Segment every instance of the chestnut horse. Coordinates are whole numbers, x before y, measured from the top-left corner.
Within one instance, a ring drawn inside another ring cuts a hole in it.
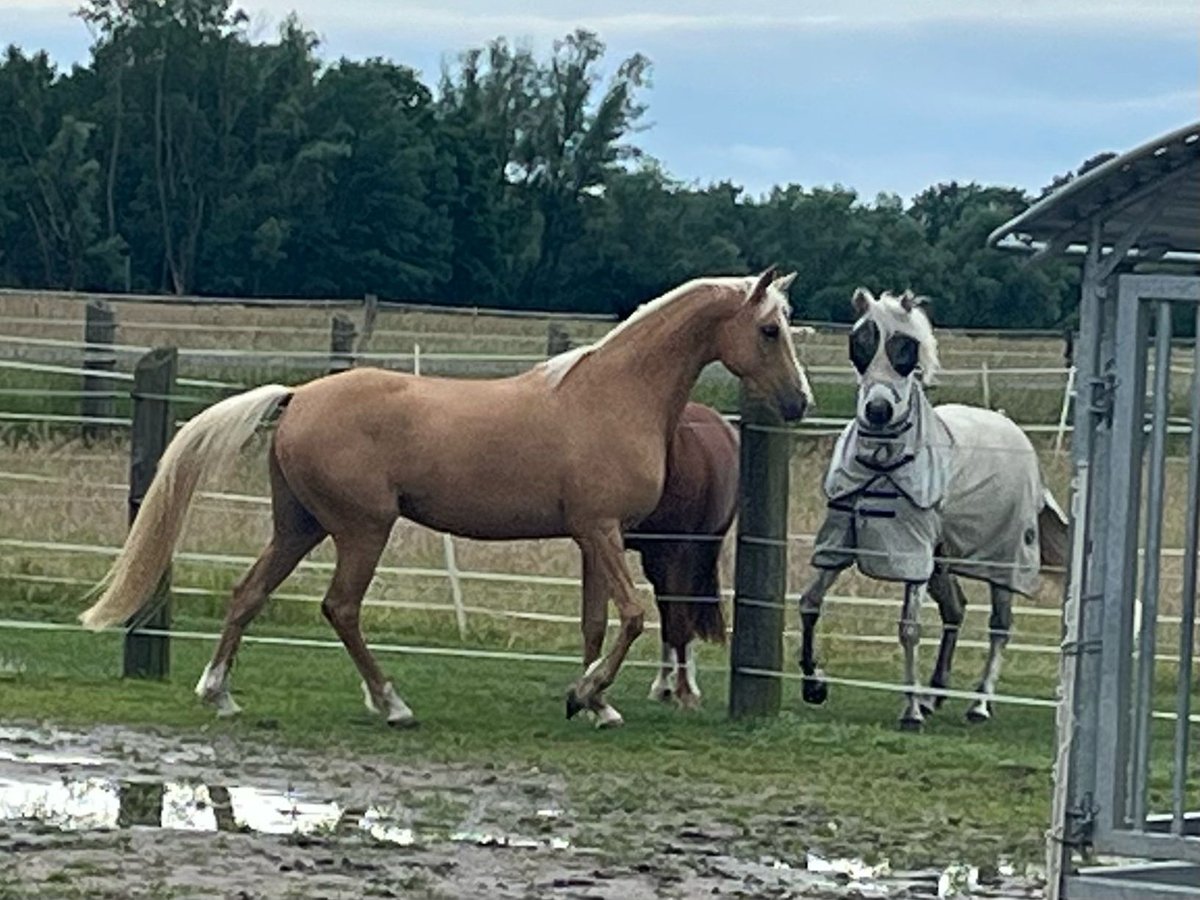
[[[657,509],[625,535],[626,547],[640,553],[643,570],[653,586],[660,619],[662,664],[650,690],[650,699],[667,702],[674,698],[684,709],[698,707],[701,693],[696,681],[693,642],[695,638],[724,644],[727,626],[722,612],[719,567],[723,541],[736,513],[738,498],[739,443],[737,433],[719,412],[697,403],[687,404],[668,450],[665,487]],[[669,680],[674,672],[676,681],[674,691]]]
[[[515,377],[468,380],[418,376],[369,368],[355,369],[295,386],[265,385],[222,400],[187,422],[170,443],[119,555],[104,580],[104,593],[80,618],[92,629],[126,621],[145,604],[169,563],[190,502],[202,478],[231,461],[264,417],[281,408],[269,455],[274,534],[243,579],[236,585],[218,645],[195,690],[222,715],[237,712],[229,687],[230,670],[243,633],[274,591],[307,553],[329,536],[336,547],[336,565],[321,609],[359,669],[368,707],[396,726],[411,725],[415,716],[375,661],[360,628],[360,604],[398,517],[459,536],[488,540],[571,537],[582,553],[583,674],[566,693],[567,716],[589,709],[599,726],[620,725],[622,717],[603,698],[643,625],[643,613],[624,555],[622,530],[644,519],[658,504],[665,478],[667,448],[701,369],[717,360],[776,405],[784,419],[799,420],[812,397],[790,337],[786,292],[795,274],[778,278],[773,266],[758,276],[695,278],[647,304],[595,344],[569,351]],[[609,652],[602,655],[609,598],[620,616],[620,629]]]

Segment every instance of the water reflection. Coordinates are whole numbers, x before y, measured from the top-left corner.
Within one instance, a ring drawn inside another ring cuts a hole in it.
[[[336,802],[310,799],[292,790],[279,791],[255,786],[127,780],[92,777],[65,777],[17,779],[0,777],[0,821],[25,821],[65,831],[150,828],[205,832],[251,832],[280,835],[315,834],[343,835],[366,834],[378,841],[407,847],[417,843],[418,835],[404,823],[405,811],[378,806],[344,807]],[[499,846],[566,849],[571,845],[564,838],[534,839],[481,831],[465,831],[448,834],[449,840]]]

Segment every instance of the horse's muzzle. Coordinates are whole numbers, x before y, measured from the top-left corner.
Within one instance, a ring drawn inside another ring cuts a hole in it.
[[[875,428],[879,428],[888,424],[893,416],[893,406],[888,400],[881,398],[875,398],[866,404],[864,412],[867,423]]]
[[[778,404],[780,414],[786,422],[799,422],[804,416],[808,407],[808,399],[803,395],[794,396],[790,394],[779,399]]]

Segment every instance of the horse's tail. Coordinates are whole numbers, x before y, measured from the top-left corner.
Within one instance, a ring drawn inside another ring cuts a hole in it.
[[[79,617],[87,628],[100,629],[129,618],[145,604],[167,568],[186,519],[186,514],[199,482],[229,465],[260,424],[294,389],[273,383],[222,400],[193,417],[179,430],[162,455],[153,478],[119,555],[96,589],[104,588],[101,597]]]
[[[1038,516],[1041,564],[1061,570],[1066,568],[1069,557],[1069,534],[1067,517],[1049,490],[1044,488],[1043,494],[1044,504]]]
[[[715,597],[699,599],[690,603],[693,628],[696,636],[703,640],[719,644],[725,644],[727,636],[726,625],[723,608],[722,599],[718,593]]]

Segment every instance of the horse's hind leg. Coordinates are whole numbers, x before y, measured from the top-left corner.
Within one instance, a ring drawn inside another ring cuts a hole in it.
[[[244,631],[265,605],[271,593],[281,584],[297,565],[327,534],[289,489],[279,471],[272,452],[271,461],[273,532],[271,540],[247,573],[235,587],[218,644],[195,689],[197,695],[204,701],[214,705],[219,716],[232,716],[241,710],[230,694],[229,675]]]
[[[812,704],[823,704],[828,697],[828,686],[816,664],[814,646],[815,629],[819,619],[824,597],[840,573],[841,570],[818,568],[813,578],[802,593],[799,603],[802,626],[801,653],[800,667],[804,676],[802,683],[802,695],[805,702]]]
[[[390,726],[405,727],[417,724],[412,711],[395,691],[391,682],[387,680],[367,646],[361,630],[361,604],[389,536],[391,523],[363,527],[355,531],[341,532],[333,536],[337,551],[337,560],[332,580],[322,604],[322,612],[342,641],[363,679],[364,698],[369,709],[384,716]]]
[[[955,648],[965,613],[966,597],[957,578],[946,569],[937,566],[928,584],[929,595],[937,602],[942,623],[942,632],[936,664],[930,681],[930,687],[944,689],[950,687],[950,676]],[[928,717],[945,702],[942,694],[928,694],[920,700],[921,711]]]
[[[676,669],[675,656],[675,650],[663,635],[661,642],[661,664],[650,688],[649,699],[659,702],[666,703],[670,702],[673,696],[672,679]]]
[[[995,691],[1000,672],[1002,652],[1009,639],[1012,625],[1012,591],[994,584],[991,588],[992,611],[989,621],[989,653],[977,692],[984,695],[971,704],[966,713],[967,720],[976,723],[986,721],[991,718],[990,700]]]

